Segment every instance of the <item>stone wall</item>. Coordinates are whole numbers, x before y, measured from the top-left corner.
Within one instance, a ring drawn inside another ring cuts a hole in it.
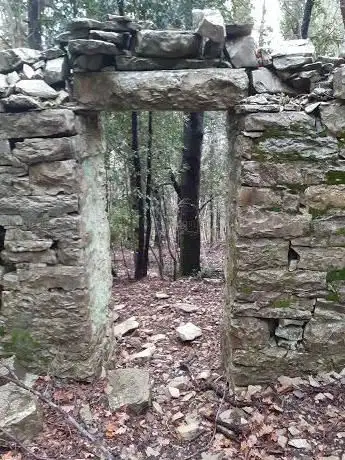
[[[102,349],[99,345],[105,335],[107,309],[111,284],[109,254],[109,233],[105,213],[103,160],[97,116],[76,115],[71,109],[47,109],[42,111],[15,113],[0,113],[0,219],[1,241],[1,314],[5,335],[2,339],[2,353],[15,351],[22,362],[35,369],[48,371],[56,375],[83,378],[92,377],[100,366]]]
[[[106,346],[107,308],[111,286],[108,225],[105,214],[103,152],[98,110],[228,110],[228,142],[229,146],[227,302],[223,324],[224,363],[229,378],[240,384],[268,381],[280,375],[342,368],[345,364],[344,342],[345,262],[345,171],[344,167],[345,111],[345,61],[341,58],[316,57],[313,45],[307,40],[291,41],[269,55],[262,50],[256,50],[250,25],[225,25],[219,12],[196,10],[192,31],[160,31],[130,19],[111,15],[103,22],[87,19],[74,20],[57,40],[59,47],[41,52],[24,48],[0,51],[0,251],[2,344],[1,353],[14,352],[28,366],[62,376],[85,378],[95,376]]]

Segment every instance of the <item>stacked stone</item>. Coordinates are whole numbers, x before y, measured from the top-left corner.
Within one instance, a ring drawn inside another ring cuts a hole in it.
[[[65,52],[58,48],[53,48],[42,52],[27,48],[14,48],[16,49],[0,50],[0,113],[5,112],[18,112],[35,109],[59,107],[64,102],[68,100],[69,96],[65,89],[66,65]]]
[[[327,102],[323,101],[325,93],[315,102],[315,87],[305,101],[292,100],[289,96],[275,93],[282,92],[284,84],[270,70],[270,77],[260,80],[254,75],[269,75],[266,68],[253,71],[254,86],[262,94],[249,97],[237,107],[240,134],[236,137],[230,166],[233,183],[230,189],[231,198],[237,201],[237,212],[230,213],[229,296],[229,322],[232,326],[224,334],[232,349],[232,362],[226,364],[236,383],[244,384],[270,381],[280,375],[295,375],[333,369],[340,370],[345,366],[345,173],[344,135],[345,123],[345,65],[334,71],[334,95],[340,100],[333,99],[333,82],[327,90]],[[305,51],[297,55],[293,46],[285,48],[284,54],[273,55],[273,66],[285,72],[287,64],[294,69],[315,66],[310,72],[318,72],[320,61],[316,62],[310,44],[302,42],[301,46]],[[269,89],[270,94],[261,92],[263,88]],[[301,78],[301,71],[297,74],[295,81]],[[286,98],[286,105],[278,103]],[[327,82],[333,79],[325,74]]]
[[[217,10],[193,10],[194,30],[187,31],[175,30],[163,30],[147,29],[147,24],[143,24],[122,16],[108,15],[108,20],[103,22],[85,18],[73,20],[68,26],[68,31],[60,35],[57,40],[61,47],[67,46],[70,59],[70,65],[74,72],[97,71],[139,71],[193,69],[198,69],[214,67],[233,67],[237,68],[246,67],[257,67],[254,40],[250,37],[252,26],[225,26],[223,18]]]
[[[2,331],[6,334],[2,338],[1,353],[14,352],[23,363],[41,371],[46,370],[57,375],[84,378],[94,375],[100,365],[102,349],[99,345],[104,338],[111,281],[109,257],[109,242],[108,225],[105,213],[103,156],[97,115],[76,115],[72,110],[55,108],[14,113],[0,113],[0,274]]]

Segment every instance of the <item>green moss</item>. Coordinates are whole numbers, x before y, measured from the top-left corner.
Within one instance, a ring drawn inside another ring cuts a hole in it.
[[[345,235],[345,228],[339,228],[341,229],[337,229],[336,234],[339,235]]]
[[[340,302],[340,297],[338,292],[334,291],[335,292],[331,292],[327,295],[326,300],[336,302]]]
[[[312,216],[313,220],[314,219],[324,216],[326,213],[327,215],[327,209],[322,209],[324,210],[313,208],[309,208],[309,212]]]
[[[253,291],[253,289],[252,288],[247,286],[244,286],[239,289],[242,293],[243,293],[248,295],[252,293]]]
[[[273,302],[272,305],[275,308],[289,308],[291,304],[290,300],[286,299],[278,299]]]
[[[270,207],[272,208],[267,208],[268,211],[276,212],[280,212],[283,210],[279,207]]]
[[[17,328],[12,330],[10,335],[8,339],[4,344],[4,351],[14,353],[18,359],[27,362],[34,360],[36,354],[40,347],[39,343],[35,340],[27,330]]]
[[[332,270],[328,272],[327,271],[326,280],[329,284],[330,283],[334,281],[338,281],[345,280],[345,268],[344,268],[340,270]]]
[[[326,174],[326,182],[328,185],[345,184],[345,171],[337,171],[333,170],[335,171],[328,171]]]

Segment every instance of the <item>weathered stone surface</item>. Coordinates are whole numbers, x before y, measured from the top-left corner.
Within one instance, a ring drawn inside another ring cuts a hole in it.
[[[223,43],[219,43],[213,42],[214,41],[208,39],[205,44],[203,52],[203,55],[204,59],[219,59],[223,57]],[[228,62],[225,64],[229,64],[229,68],[232,65]],[[217,65],[214,66],[217,67]]]
[[[147,57],[170,58],[198,58],[201,54],[201,38],[199,35],[189,32],[169,30],[160,31],[156,30],[142,30],[137,35],[136,40],[135,52],[138,56]]]
[[[114,411],[124,406],[128,406],[133,411],[137,414],[144,412],[151,404],[151,392],[149,371],[145,369],[140,369],[129,368],[125,369],[121,369],[108,372],[108,385],[106,389],[108,396],[110,409]]]
[[[0,74],[0,96],[5,97],[8,95],[9,89],[9,84],[6,75]]]
[[[239,206],[244,207],[255,206],[264,209],[279,211],[298,211],[300,199],[299,201],[299,195],[290,193],[285,190],[275,190],[266,188],[252,187],[242,187],[240,188],[239,199]]]
[[[270,159],[274,159],[277,161],[302,161],[309,160],[314,162],[316,160],[333,161],[338,158],[339,151],[339,147],[336,139],[330,136],[324,137],[311,136],[307,134],[298,133],[284,137],[283,132],[280,136],[274,138],[274,134],[270,137],[258,142],[256,151],[252,155],[252,159],[265,157],[266,160]]]
[[[26,390],[21,389],[15,383],[8,383],[0,387],[0,428],[4,429],[11,436],[20,442],[27,442],[31,440],[41,432],[43,428],[43,423],[41,411],[38,402],[35,397]],[[8,446],[3,433],[0,441],[2,446]]]
[[[116,338],[120,338],[121,337],[127,333],[133,331],[139,327],[139,323],[134,316],[120,323],[115,325],[113,329],[113,333]]]
[[[86,75],[77,74],[74,83],[74,97],[81,103],[96,108],[123,110],[128,110],[129,100],[133,109],[152,109],[165,110],[169,109],[188,110],[216,110],[225,109],[235,104],[248,94],[248,78],[244,70],[228,69],[201,69],[197,70],[155,71],[147,73],[105,72],[100,74]]]
[[[24,251],[18,252],[19,251],[13,252],[5,250],[1,252],[1,257],[2,261],[6,264],[21,263],[44,263],[50,265],[54,265],[57,263],[57,259],[55,251],[51,250],[36,252],[22,252]]]
[[[300,247],[294,245],[293,248],[299,255],[300,259],[298,263],[298,269],[314,270],[319,271],[321,266],[323,270],[328,271],[332,269],[341,269],[345,267],[345,248],[340,247],[338,248],[320,248]]]
[[[51,60],[56,59],[62,57],[66,55],[66,52],[60,48],[49,48],[47,49],[42,51],[40,57],[40,59],[47,60]]]
[[[118,45],[119,47],[123,47],[125,38],[124,35],[116,32],[110,32],[98,30],[91,30],[90,33],[90,37],[91,39],[100,40],[112,43]]]
[[[314,352],[327,354],[328,353],[337,364],[337,368],[339,369],[341,365],[345,364],[344,348],[345,344],[345,320],[331,321],[323,321],[325,320],[315,318],[308,322],[305,328],[304,337],[305,345],[306,349]]]
[[[288,241],[276,239],[262,239],[258,240],[240,239],[236,244],[238,257],[237,265],[240,270],[250,269],[251,270],[267,268],[276,268],[274,267],[287,268],[288,256],[289,245]]]
[[[274,163],[267,162],[263,163],[258,161],[244,161],[242,164],[241,180],[243,185],[254,187],[275,187],[279,185],[305,186],[310,185],[316,185],[326,181],[326,172],[324,167],[320,165],[304,162],[282,163]]]
[[[305,200],[306,205],[313,209],[325,211],[331,208],[345,209],[345,185],[314,185],[316,186],[311,186],[306,189],[304,194]]]
[[[270,238],[292,238],[300,236],[308,235],[310,231],[311,216],[306,214],[291,215],[283,212],[267,211],[263,211],[254,208],[252,209],[242,209],[239,213],[239,227],[238,232],[240,236],[248,238],[261,238],[265,237]]]
[[[238,292],[238,298],[248,298],[252,299],[252,302],[236,302],[233,307],[233,312],[235,316],[241,316],[263,318],[273,318],[280,319],[285,318],[303,320],[309,320],[312,316],[312,312],[314,309],[314,299],[303,299],[284,293],[275,292],[255,291],[250,291],[250,287],[244,289],[247,292]]]
[[[56,84],[61,83],[64,81],[65,77],[65,58],[63,57],[57,57],[59,58],[49,60],[47,61],[46,66],[44,72],[44,79],[48,85],[52,85]]]
[[[0,214],[13,215],[20,214],[24,222],[28,224],[34,223],[39,221],[48,220],[53,217],[60,217],[70,213],[77,212],[79,208],[78,198],[77,195],[57,196],[32,196],[28,197],[20,196],[12,196],[0,199]]]
[[[35,71],[32,67],[27,64],[24,64],[22,70],[22,74],[24,78],[24,80],[28,80],[33,78],[35,75]]]
[[[32,165],[37,163],[46,162],[54,162],[58,160],[67,160],[75,157],[78,144],[80,140],[78,135],[74,137],[63,137],[51,139],[40,138],[26,139],[25,141],[17,142],[13,151],[13,157],[26,164]]]
[[[263,113],[251,114],[244,118],[244,130],[249,131],[282,130],[283,133],[286,129],[293,130],[304,133],[304,134],[311,133],[315,134],[315,120],[304,112],[281,112],[279,113]]]
[[[73,62],[73,67],[74,69],[78,69],[84,71],[97,71],[101,69],[103,65],[104,59],[104,55],[100,54],[96,54],[96,55],[89,56],[85,55],[81,55],[75,58]]]
[[[192,9],[193,21],[193,25],[195,32],[205,38],[208,38],[217,43],[223,43],[225,38],[226,33],[224,20],[222,15],[220,11],[216,9]]]
[[[315,295],[318,291],[324,293],[326,289],[326,272],[316,271],[299,271],[289,272],[286,270],[273,269],[269,270],[259,270],[251,272],[238,271],[238,288],[242,290],[247,288],[259,291],[261,290],[287,292],[292,293]]]
[[[226,34],[227,38],[232,39],[249,35],[251,35],[254,24],[227,24],[226,27]]]
[[[334,321],[345,321],[345,306],[343,302],[343,298],[337,292],[335,297],[339,297],[339,300],[336,302],[329,301],[324,299],[317,299],[315,307],[314,315],[313,315],[315,319],[321,319],[325,321],[331,320]]]
[[[17,229],[8,229],[6,232],[4,245],[5,249],[6,249],[12,252],[36,252],[45,251],[50,248],[53,244],[53,239],[42,239],[32,232],[28,231],[24,231],[20,229],[16,228]]]
[[[86,254],[84,249],[87,245],[86,237],[84,240],[82,239],[75,240],[71,239],[66,239],[57,243],[56,253],[57,253],[58,262],[64,265],[76,265],[81,266],[86,263]]]
[[[231,341],[233,349],[245,349],[251,347],[258,349],[266,347],[269,343],[270,339],[270,332],[269,323],[261,319],[244,317],[240,318],[232,318],[231,323]]]
[[[230,57],[231,63],[235,68],[256,68],[258,64],[255,51],[255,43],[253,37],[249,36],[245,36],[232,40],[226,42],[226,48]]]
[[[18,112],[33,109],[38,109],[42,107],[39,101],[33,97],[27,95],[21,94],[12,94],[7,98],[3,99],[2,102],[6,108],[7,112]]]
[[[0,135],[0,139],[13,138],[26,138],[64,135],[72,135],[77,133],[77,119],[75,115],[71,110],[63,109],[50,109],[39,112],[30,112],[17,114],[7,113],[0,113],[0,124],[1,128]]]
[[[46,83],[42,80],[22,80],[16,84],[15,89],[18,92],[23,93],[29,96],[42,98],[43,99],[51,99],[57,97],[57,92]]]
[[[100,54],[113,56],[119,54],[120,52],[116,45],[112,43],[101,41],[103,40],[80,39],[77,39],[68,41],[68,50],[70,54],[75,55],[81,55],[81,54],[90,56],[94,55],[98,55]]]
[[[281,339],[284,339],[288,341],[301,341],[303,337],[303,328],[295,325],[282,326],[280,321],[278,326],[275,330],[275,336]]]
[[[30,64],[38,60],[40,55],[40,51],[29,48],[15,48],[13,49],[9,49],[0,51],[0,72],[7,73],[17,69],[21,65],[24,63]]]
[[[77,193],[80,187],[77,162],[74,160],[68,160],[64,161],[59,161],[47,163],[42,163],[35,165],[29,167],[29,174],[30,184],[35,195],[40,194],[56,195],[60,193],[69,193],[67,194]]]
[[[62,217],[50,218],[41,220],[36,222],[29,222],[23,229],[31,231],[41,239],[65,240],[67,234],[69,238],[79,239],[82,236],[86,237],[85,229],[82,223],[80,215],[65,215]],[[23,221],[21,219],[21,223],[13,225],[23,225]]]
[[[197,326],[190,322],[188,322],[188,323],[180,325],[176,330],[180,339],[183,341],[191,341],[201,336],[202,334],[202,330]]]
[[[1,140],[0,138],[0,166],[8,166],[19,167],[17,168],[24,166],[18,159],[14,158],[11,151],[10,144],[8,140]]]
[[[320,106],[320,110],[322,123],[326,126],[329,131],[333,134],[340,137],[344,135],[345,129],[345,105],[339,102],[335,101],[328,104]]]
[[[186,441],[192,441],[197,438],[200,434],[201,430],[200,424],[198,420],[194,418],[190,417],[185,417],[187,418],[186,423],[183,423],[179,425],[176,429],[178,435],[181,440]]]
[[[219,59],[190,59],[146,58],[134,56],[128,56],[122,55],[116,57],[116,66],[117,70],[126,71],[140,71],[163,70],[199,69],[219,67]]]
[[[313,62],[315,55],[315,49],[312,43],[308,40],[289,40],[282,43],[278,49],[272,52],[273,62],[273,66],[278,70],[282,71],[294,69],[308,63]]]
[[[345,100],[345,67],[341,66],[334,70],[333,77],[333,83],[334,97]]]
[[[255,90],[259,93],[269,93],[273,94],[278,93],[294,94],[296,92],[292,88],[288,87],[285,83],[281,81],[279,77],[267,68],[263,67],[252,72],[253,84]]]

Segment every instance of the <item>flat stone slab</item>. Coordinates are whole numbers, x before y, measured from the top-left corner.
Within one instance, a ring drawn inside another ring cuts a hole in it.
[[[114,370],[108,372],[108,385],[106,389],[106,392],[108,396],[109,404],[111,410],[116,410],[123,406],[127,406],[136,413],[139,414],[149,407],[151,403],[151,393],[149,371],[145,369],[129,368],[124,369]]]
[[[249,80],[244,69],[220,69],[176,70],[141,72],[111,72],[76,74],[74,80],[74,100],[90,108],[100,110],[176,110],[191,111],[224,110],[235,105],[248,95]]]

